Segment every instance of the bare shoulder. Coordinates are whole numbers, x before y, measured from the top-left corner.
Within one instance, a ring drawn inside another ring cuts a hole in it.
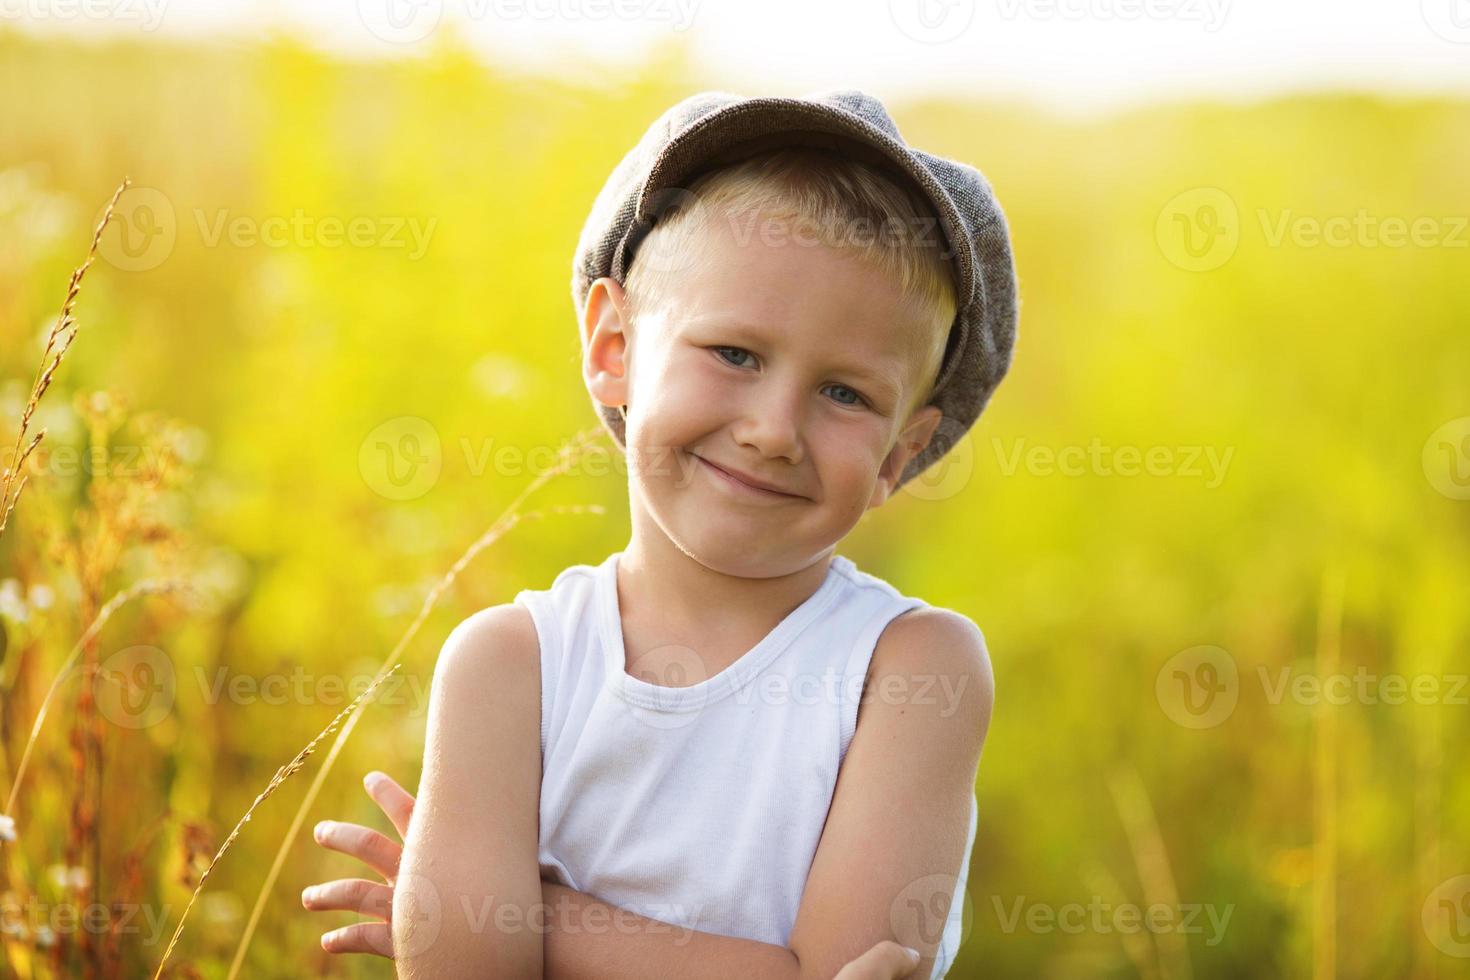
[[[511,602],[484,608],[465,618],[450,632],[441,649],[435,669],[436,681],[443,678],[455,683],[494,679],[498,682],[506,682],[518,677],[539,678],[539,641],[530,612],[521,605]]]
[[[905,690],[909,704],[937,704],[945,716],[962,715],[969,724],[978,726],[982,732],[987,728],[994,699],[994,680],[987,643],[979,627],[967,616],[943,607],[926,605],[895,617],[880,636],[870,662],[867,684]],[[927,698],[922,694],[926,689],[934,693]]]

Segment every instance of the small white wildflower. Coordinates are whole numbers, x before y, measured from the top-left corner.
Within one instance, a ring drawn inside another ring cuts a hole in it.
[[[86,868],[78,866],[67,867],[61,864],[53,864],[48,869],[48,874],[58,888],[80,890],[86,887],[89,879]]]
[[[7,578],[0,582],[0,615],[15,622],[21,623],[26,622],[28,615],[28,608],[22,596],[19,580],[12,578]]]
[[[16,827],[14,818],[7,815],[0,815],[0,840],[13,842],[17,840]]]
[[[49,948],[54,944],[55,938],[54,932],[49,926],[42,924],[37,927],[34,936],[36,945],[45,948]]]
[[[55,591],[49,586],[39,583],[31,587],[27,595],[27,601],[32,608],[45,610],[50,608],[54,602]]]

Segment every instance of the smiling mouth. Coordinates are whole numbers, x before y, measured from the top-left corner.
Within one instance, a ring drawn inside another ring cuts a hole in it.
[[[695,454],[691,453],[693,457],[706,467],[714,477],[733,487],[751,495],[776,500],[791,500],[806,499],[795,494],[772,490],[752,485],[729,471]]]

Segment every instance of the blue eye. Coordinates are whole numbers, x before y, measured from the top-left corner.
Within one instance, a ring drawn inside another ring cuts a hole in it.
[[[750,352],[735,346],[720,345],[711,348],[723,362],[736,367],[748,366],[743,362],[738,362],[738,358],[727,357],[725,352],[733,352],[737,355],[744,357],[753,357]],[[866,404],[866,399],[854,389],[846,385],[840,384],[835,384],[828,387],[836,388],[846,392],[852,396],[851,400],[836,398],[837,403],[846,406],[861,406]]]
[[[713,348],[722,359],[733,366],[745,366],[742,364],[736,363],[729,358],[725,357],[721,352],[728,351],[734,351],[748,356],[749,352],[737,347],[729,346],[718,346]]]
[[[849,405],[860,405],[864,403],[862,396],[858,394],[855,390],[845,385],[838,384],[831,387],[843,390],[852,394],[854,399],[853,401],[838,400],[840,404]]]

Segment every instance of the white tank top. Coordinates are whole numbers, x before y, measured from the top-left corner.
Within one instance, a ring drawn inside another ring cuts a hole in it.
[[[879,634],[895,616],[924,604],[834,554],[821,587],[728,668],[689,687],[655,685],[627,673],[617,595],[615,551],[598,566],[576,565],[561,571],[548,590],[522,590],[514,599],[531,612],[540,643],[542,776],[538,851],[542,875],[621,908],[690,929],[786,946],[833,796],[838,771],[854,733],[862,684]],[[969,837],[932,977],[945,975],[960,944],[967,872],[976,832],[977,806],[972,794]],[[690,652],[672,651],[672,663],[697,663]]]

